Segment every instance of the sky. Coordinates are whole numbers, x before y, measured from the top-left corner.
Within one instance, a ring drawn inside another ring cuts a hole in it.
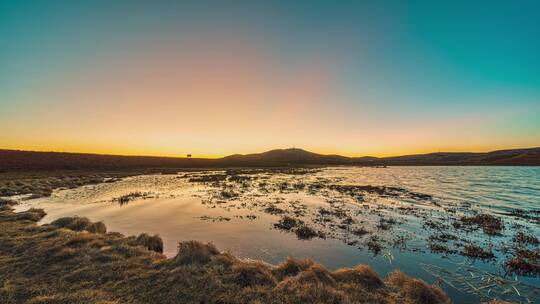
[[[479,151],[540,146],[540,1],[234,1],[98,1],[51,1],[0,0],[0,148],[46,151],[88,152],[113,154],[218,157],[236,153],[254,153],[272,149],[296,147],[327,154],[387,156],[442,151]]]

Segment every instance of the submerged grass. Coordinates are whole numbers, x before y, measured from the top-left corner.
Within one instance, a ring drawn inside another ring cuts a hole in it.
[[[427,284],[422,281],[401,275],[398,284],[394,274],[386,284],[372,269],[365,265],[331,272],[312,261],[289,258],[277,266],[255,261],[245,261],[220,251],[212,245],[194,241],[180,242],[177,257],[167,259],[162,253],[162,243],[160,237],[143,234],[137,237],[125,237],[118,233],[107,233],[104,223],[93,223],[85,218],[76,217],[60,219],[48,225],[39,226],[35,223],[45,215],[42,210],[33,209],[20,213],[13,213],[9,202],[2,201],[0,205],[0,303],[179,303],[422,303],[449,303],[448,298],[436,287]]]

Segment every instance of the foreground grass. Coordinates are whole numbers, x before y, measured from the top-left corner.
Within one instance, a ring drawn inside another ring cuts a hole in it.
[[[402,272],[393,272],[385,282],[368,266],[360,265],[351,269],[340,269],[332,273],[313,261],[290,258],[276,266],[259,262],[241,260],[227,253],[219,252],[213,245],[190,241],[180,243],[178,255],[170,260],[161,254],[162,244],[160,237],[143,234],[137,237],[125,237],[118,233],[107,233],[104,223],[93,223],[85,218],[62,218],[48,225],[39,226],[35,223],[46,214],[41,210],[35,209],[20,213],[13,212],[8,201],[0,201],[0,303],[267,303],[449,303],[447,296],[439,289],[420,280],[407,277]]]

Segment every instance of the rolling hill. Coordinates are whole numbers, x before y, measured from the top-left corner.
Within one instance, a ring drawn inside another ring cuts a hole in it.
[[[42,152],[11,150],[0,150],[0,171],[38,170],[93,169],[97,170],[110,169],[117,170],[130,169],[165,168],[187,168],[228,167],[241,166],[250,167],[322,165],[360,165],[364,166],[383,165],[395,166],[428,165],[442,165],[446,166],[461,165],[467,166],[472,165],[501,165],[540,166],[540,148],[501,150],[484,153],[456,152],[442,152],[423,154],[379,158],[375,157],[348,157],[337,155],[324,155],[295,148],[291,149],[277,149],[261,153],[241,155],[237,154],[217,159],[138,156],[128,156],[55,152]]]

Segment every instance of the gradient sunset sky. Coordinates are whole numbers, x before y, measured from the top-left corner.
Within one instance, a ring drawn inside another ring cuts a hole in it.
[[[299,147],[316,152],[355,156],[370,155],[379,156],[441,151],[483,151],[507,148],[540,146],[540,1],[94,1],[0,1],[0,148],[121,154],[216,157],[236,153],[252,153],[277,148]]]

